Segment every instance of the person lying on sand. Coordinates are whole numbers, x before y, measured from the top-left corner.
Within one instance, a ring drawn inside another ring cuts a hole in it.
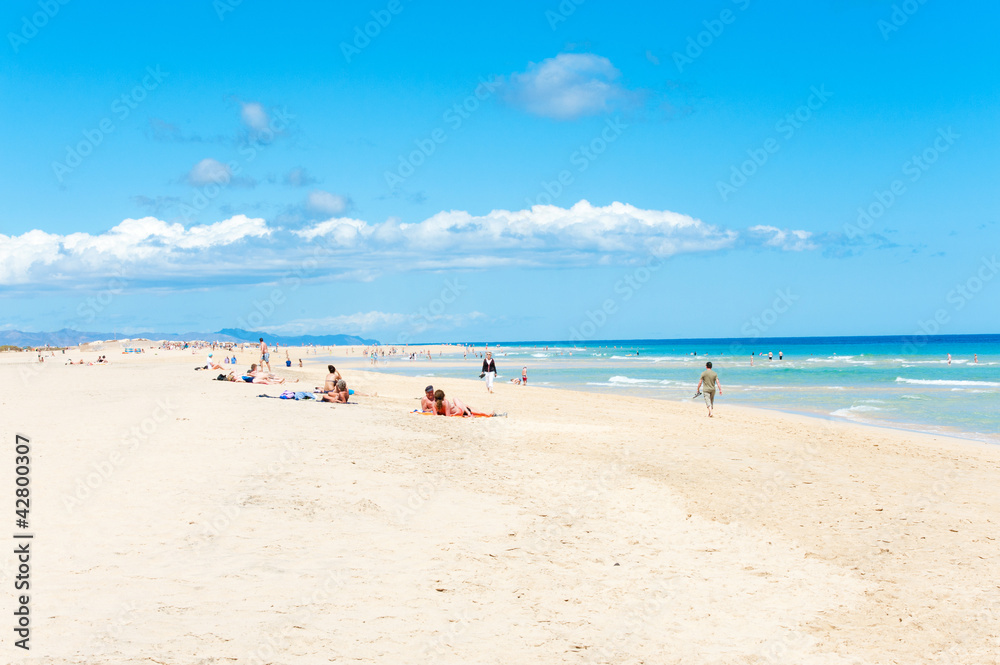
[[[434,391],[434,399],[433,412],[438,415],[451,416],[471,416],[473,413],[471,409],[457,398],[450,400],[445,400],[445,394],[441,389]]]
[[[273,375],[262,370],[258,371],[256,362],[254,363],[243,379],[246,380],[247,376],[251,377],[251,382],[257,384],[283,384],[285,379],[279,379],[273,376]]]
[[[346,404],[350,394],[345,380],[339,378],[331,391],[326,392],[322,399],[325,402],[342,403]]]

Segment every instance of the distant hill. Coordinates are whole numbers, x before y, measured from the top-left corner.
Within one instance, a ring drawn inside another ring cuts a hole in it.
[[[125,334],[118,334],[111,332],[84,332],[71,329],[63,329],[58,331],[33,333],[14,330],[0,331],[0,346],[11,345],[22,347],[52,346],[56,347],[73,346],[83,343],[115,339],[139,339],[181,341],[197,340],[231,342],[256,342],[262,337],[270,344],[279,343],[286,346],[317,345],[359,345],[378,344],[377,340],[342,334],[324,335],[281,336],[259,331],[248,331],[240,329],[226,329],[216,332],[193,332],[179,333],[141,332]]]
[[[262,337],[269,343],[277,343],[290,346],[300,346],[312,344],[319,345],[362,345],[379,344],[378,340],[343,334],[329,335],[319,335],[283,336],[260,332],[247,331],[242,329],[224,329],[215,334],[221,336],[226,336],[234,338],[226,341],[241,341],[256,342]]]

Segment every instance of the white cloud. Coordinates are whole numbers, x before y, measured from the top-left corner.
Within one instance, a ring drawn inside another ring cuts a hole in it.
[[[141,276],[183,267],[200,272],[216,272],[218,265],[206,260],[206,251],[223,248],[245,240],[263,238],[271,233],[263,219],[253,219],[239,215],[213,224],[188,227],[150,217],[127,219],[103,234],[75,233],[62,236],[35,230],[13,237],[0,235],[0,284],[14,284],[53,280],[81,280],[89,276],[105,274],[125,264],[135,267],[128,272]]]
[[[221,279],[258,283],[293,273],[300,279],[368,280],[387,271],[480,270],[505,267],[574,266],[630,264],[653,257],[664,258],[683,253],[710,252],[752,246],[772,247],[787,251],[806,251],[817,247],[810,232],[758,225],[742,233],[713,225],[687,215],[666,210],[650,210],[619,202],[599,207],[582,200],[568,209],[546,204],[520,210],[494,210],[479,216],[462,210],[443,211],[419,222],[406,222],[394,217],[377,224],[355,217],[332,217],[298,230],[272,228],[262,219],[239,215],[214,223],[187,227],[153,217],[125,220],[105,232],[58,235],[35,229],[19,236],[0,235],[0,284],[38,284],[84,286],[122,267],[138,282],[170,285],[180,280],[208,283]]]
[[[479,216],[463,211],[443,211],[419,223],[404,223],[394,219],[373,225],[361,220],[346,218],[331,219],[295,233],[304,239],[328,238],[338,244],[364,248],[371,252],[382,250],[404,251],[423,261],[439,261],[441,265],[468,265],[470,256],[481,255],[530,264],[545,254],[545,263],[586,263],[595,255],[609,254],[622,258],[654,255],[664,257],[683,252],[710,251],[732,246],[738,235],[733,231],[725,231],[683,214],[667,211],[645,210],[620,202],[599,208],[581,200],[569,209],[548,205],[539,205],[526,210],[495,210]]]
[[[802,230],[783,230],[773,226],[765,225],[757,225],[747,229],[750,233],[762,239],[765,246],[775,247],[785,251],[801,251],[817,249],[818,245],[811,240],[813,233]]]
[[[257,102],[248,102],[241,105],[241,119],[248,128],[256,132],[262,132],[268,129],[270,118],[262,105]]]
[[[350,330],[363,334],[379,331],[394,330],[397,335],[402,334],[411,335],[423,333],[429,330],[453,330],[488,318],[484,313],[477,311],[463,313],[432,315],[417,313],[393,313],[377,311],[370,311],[312,319],[300,319],[267,328],[271,332],[284,335],[301,335],[338,330]]]
[[[353,245],[360,236],[372,234],[366,221],[350,218],[334,218],[315,225],[307,229],[293,232],[305,240],[312,240],[318,237],[328,238],[340,245]]]
[[[50,265],[58,261],[60,257],[60,236],[43,232],[39,230],[32,230],[20,236],[7,236],[0,233],[0,284],[10,284],[27,282],[29,272],[34,265]]]
[[[230,182],[232,178],[232,173],[230,168],[226,165],[212,158],[206,158],[197,163],[187,175],[187,179],[190,184],[194,186],[201,186],[209,184],[225,184]]]
[[[347,207],[347,201],[344,197],[321,190],[314,190],[308,194],[306,206],[309,210],[326,215],[334,215],[342,213]]]
[[[607,58],[591,54],[576,54],[562,53],[553,58],[530,64],[527,71],[513,74],[505,88],[504,97],[507,102],[533,114],[563,120],[609,112],[615,107],[631,100],[635,95],[616,82],[620,77],[620,72]]]

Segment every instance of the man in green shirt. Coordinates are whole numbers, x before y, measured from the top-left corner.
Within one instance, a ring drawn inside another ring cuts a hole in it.
[[[696,391],[703,393],[704,399],[708,409],[708,417],[713,417],[714,398],[717,387],[720,395],[722,394],[722,387],[716,372],[712,370],[712,362],[707,362],[705,371],[701,374]]]

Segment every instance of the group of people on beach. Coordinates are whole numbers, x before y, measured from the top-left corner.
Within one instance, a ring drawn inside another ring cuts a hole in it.
[[[346,382],[342,377],[339,371],[337,371],[334,365],[328,365],[328,374],[324,382],[322,402],[342,403],[346,404],[352,392],[348,388]]]
[[[110,364],[105,355],[100,355],[97,360],[91,363],[88,363],[81,359],[75,362],[68,358],[66,365],[82,365],[86,364],[91,365],[105,365]]]
[[[773,352],[768,351],[766,354],[768,360],[773,362]],[[756,353],[751,353],[750,365],[753,366]],[[779,350],[778,355],[779,361],[783,360],[783,352]],[[765,355],[765,352],[760,352],[759,355],[762,360]]]
[[[486,351],[481,368],[480,378],[485,378],[487,390],[490,394],[494,392],[493,388],[495,379],[498,375],[497,367],[491,351]],[[527,371],[527,367],[523,366],[520,378],[514,377],[509,381],[517,385],[526,386],[528,382]]]

